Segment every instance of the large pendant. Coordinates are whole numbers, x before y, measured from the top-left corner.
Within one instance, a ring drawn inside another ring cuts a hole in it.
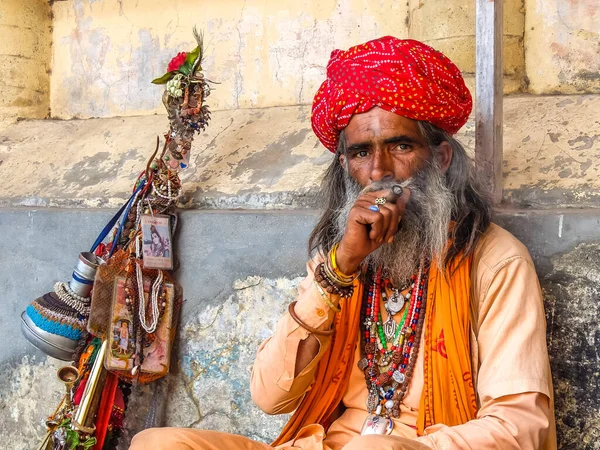
[[[388,300],[386,304],[386,308],[391,315],[394,315],[401,311],[405,303],[405,300],[403,296],[399,291],[395,291],[391,297]]]
[[[387,353],[380,354],[377,364],[380,368],[380,372],[382,373],[386,371],[391,362],[392,358],[392,354],[389,352],[385,352]],[[385,370],[382,369],[385,368]]]
[[[397,324],[393,318],[392,314],[389,314],[387,319],[384,323],[383,326],[383,330],[387,340],[390,341],[395,337],[396,327],[397,329]]]
[[[386,418],[382,416],[375,414],[369,414],[366,419],[361,430],[361,435],[388,435],[392,433],[393,427],[393,422],[391,418]]]

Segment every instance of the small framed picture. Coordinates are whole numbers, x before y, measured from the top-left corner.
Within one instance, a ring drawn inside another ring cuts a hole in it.
[[[128,280],[124,277],[116,277],[114,287],[109,336],[109,351],[105,360],[105,367],[109,370],[116,370],[129,371],[135,366],[136,340],[133,324],[134,320],[133,311],[128,308],[127,297],[135,297],[133,301],[137,303],[136,290],[133,279]],[[173,319],[173,309],[175,294],[173,283],[163,283],[161,301],[165,303],[158,325],[147,345],[143,347],[144,358],[141,368],[141,372],[166,375],[169,370],[171,343],[171,330]],[[153,280],[144,275],[143,279],[144,295],[147,306],[150,301]]]
[[[141,217],[143,264],[144,268],[159,269],[164,269],[169,270],[173,268],[173,252],[171,238],[170,217],[163,215],[144,215]]]

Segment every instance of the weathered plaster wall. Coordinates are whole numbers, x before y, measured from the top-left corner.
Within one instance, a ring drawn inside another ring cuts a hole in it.
[[[164,130],[167,123],[165,116],[136,117],[64,121],[27,121],[0,127],[0,179],[12,180],[0,190],[0,206],[117,207],[124,201],[128,191],[154,149],[157,135]],[[190,167],[182,172],[185,189],[182,207],[193,208],[283,209],[314,207],[320,178],[333,157],[320,144],[309,127],[310,106],[294,106],[216,112],[207,131],[195,140]],[[576,207],[600,205],[600,168],[595,162],[600,156],[600,96],[543,97],[527,96],[510,96],[505,101],[504,166],[505,201],[513,206],[536,207]],[[468,148],[472,150],[474,142],[474,126],[471,120],[458,136]]]
[[[600,157],[600,95],[582,96],[530,96],[518,98],[508,98],[504,103],[504,201],[514,206],[528,208],[584,207],[600,205],[599,161]]]
[[[596,0],[526,0],[525,48],[527,73],[530,91],[536,94],[569,93],[600,93],[600,3]]]
[[[409,37],[422,41],[443,52],[461,68],[469,86],[474,94],[475,58],[475,18],[476,2],[472,0],[448,0],[444,1],[428,0],[409,0]],[[522,0],[504,0],[504,93],[513,93],[522,90],[524,84],[525,62],[523,43],[525,13]]]
[[[50,84],[51,38],[52,30],[51,9],[47,0],[1,0],[0,5],[0,58],[2,62],[0,66],[0,120],[20,118],[43,118],[49,115]]]
[[[206,60],[204,65],[208,78],[218,83],[219,96],[209,100],[213,109],[227,109],[310,103],[322,79],[330,51],[335,47],[345,47],[386,34],[406,35],[406,3],[389,0],[372,1],[363,0],[285,1],[231,0],[220,2],[177,0],[166,2],[155,0],[99,0],[95,1],[69,0],[54,3],[54,56],[51,103],[53,117],[104,117],[162,112],[160,89],[149,84],[152,79],[163,74],[170,59],[178,52],[193,50],[192,26],[196,25],[206,33]]]

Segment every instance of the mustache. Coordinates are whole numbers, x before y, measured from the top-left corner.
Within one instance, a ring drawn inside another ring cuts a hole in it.
[[[359,195],[361,195],[372,192],[384,190],[392,190],[395,186],[399,186],[403,189],[410,188],[414,183],[414,178],[411,177],[403,181],[388,180],[384,180],[376,181],[366,186],[360,191]]]

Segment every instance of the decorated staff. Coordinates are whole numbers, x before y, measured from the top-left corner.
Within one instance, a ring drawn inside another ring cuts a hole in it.
[[[205,130],[211,114],[204,101],[211,91],[202,72],[203,37],[194,29],[197,45],[194,51],[178,53],[168,65],[167,72],[152,83],[167,85],[162,98],[167,111],[170,125],[161,150],[158,137],[155,151],[133,187],[130,198],[105,227],[89,252],[81,253],[70,282],[58,282],[54,290],[33,301],[22,315],[22,331],[28,340],[50,356],[73,363],[60,369],[57,377],[66,385],[67,393],[57,409],[47,420],[48,433],[38,449],[49,450],[114,448],[121,429],[128,395],[131,391],[131,383],[147,383],[168,374],[171,350],[175,335],[178,315],[183,293],[181,287],[171,272],[175,264],[172,238],[177,225],[176,204],[182,189],[178,172],[188,166],[192,142],[195,134]]]

